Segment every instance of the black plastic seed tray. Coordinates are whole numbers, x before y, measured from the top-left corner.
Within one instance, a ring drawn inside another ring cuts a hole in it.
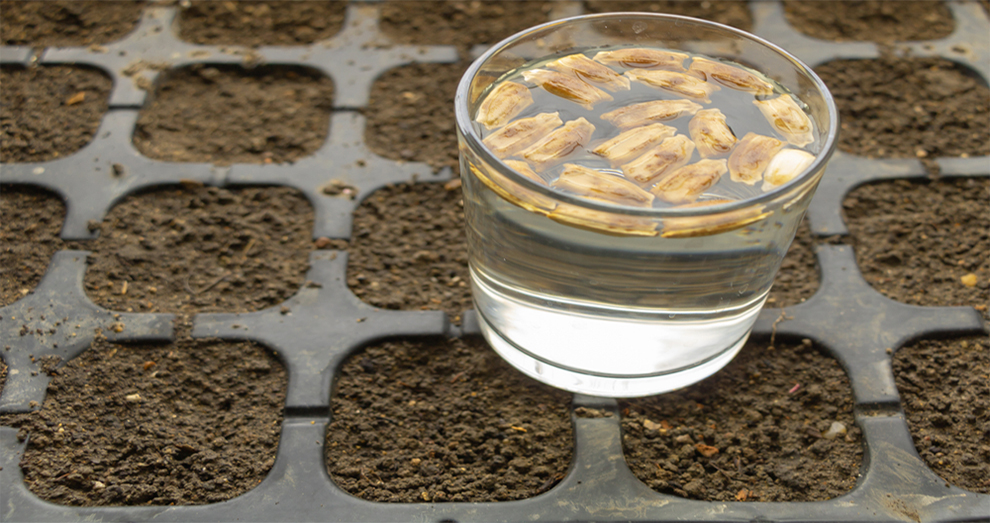
[[[614,411],[611,417],[588,419],[572,416],[576,437],[574,460],[566,477],[548,492],[520,502],[383,504],[356,499],[333,484],[326,470],[322,447],[330,410],[330,391],[337,368],[348,353],[383,337],[427,335],[467,336],[479,333],[475,316],[468,311],[461,326],[452,325],[443,312],[402,312],[375,309],[356,298],[345,284],[346,252],[316,251],[311,256],[310,284],[285,303],[294,313],[282,315],[279,307],[246,314],[198,314],[192,336],[256,340],[277,351],[288,366],[289,381],[282,432],[275,465],[261,485],[229,502],[195,506],[82,508],[56,505],[37,498],[24,485],[18,463],[27,443],[18,442],[15,428],[0,427],[0,483],[3,521],[545,521],[549,520],[646,521],[965,521],[990,519],[990,496],[947,485],[918,457],[905,421],[891,368],[892,352],[912,339],[938,334],[987,333],[987,326],[972,307],[913,307],[883,297],[864,282],[850,246],[825,244],[817,249],[823,284],[811,300],[787,309],[787,319],[775,326],[777,334],[810,338],[843,363],[852,384],[866,450],[860,482],[850,493],[828,501],[801,503],[698,502],[657,493],[635,478],[624,462],[616,402],[576,395],[572,405]],[[375,155],[363,143],[364,118],[357,110],[367,104],[371,82],[387,69],[411,62],[448,63],[458,60],[454,47],[390,45],[377,28],[379,5],[373,2],[349,3],[344,30],[331,39],[308,46],[247,49],[189,44],[174,36],[174,7],[148,7],[138,27],[124,39],[104,47],[31,49],[22,47],[0,47],[3,64],[82,64],[102,69],[114,79],[109,109],[93,142],[68,158],[43,163],[2,165],[0,183],[42,186],[59,194],[68,206],[62,239],[91,240],[89,220],[101,220],[113,204],[140,189],[192,180],[217,186],[272,183],[302,190],[316,209],[315,237],[349,238],[352,212],[361,201],[328,196],[320,190],[332,178],[356,186],[362,198],[386,184],[412,180],[427,183],[449,180],[449,170],[433,175],[427,165],[392,161]],[[131,135],[146,93],[124,70],[137,58],[160,65],[138,73],[152,85],[162,65],[173,68],[196,63],[257,63],[312,67],[333,79],[337,89],[328,142],[315,154],[290,165],[244,165],[176,164],[144,158],[132,145]],[[62,251],[55,255],[41,284],[32,294],[0,310],[0,342],[10,374],[0,402],[0,412],[24,412],[43,401],[48,379],[31,360],[51,354],[70,360],[90,346],[94,328],[101,328],[112,341],[173,340],[172,314],[119,313],[95,307],[82,290],[86,251]],[[919,160],[872,160],[837,152],[808,212],[813,233],[821,237],[848,233],[839,213],[842,199],[853,187],[876,180],[927,176]],[[966,65],[987,82],[990,78],[990,23],[978,2],[953,2],[956,31],[946,39],[897,45],[898,52],[941,57]],[[878,58],[879,48],[871,43],[835,43],[808,38],[789,26],[778,1],[751,1],[755,32],[795,54],[813,67],[832,59]],[[990,158],[937,158],[942,176],[983,177],[990,175]],[[761,315],[754,332],[768,335],[782,311],[768,308]],[[554,18],[582,13],[580,2],[561,2],[553,10]],[[124,165],[124,177],[112,175],[112,164]],[[24,324],[39,336],[20,336]]]

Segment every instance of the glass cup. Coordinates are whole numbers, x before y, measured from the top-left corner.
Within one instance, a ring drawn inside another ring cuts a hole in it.
[[[611,13],[570,18],[530,28],[497,44],[475,61],[459,83],[455,104],[473,296],[481,329],[491,346],[512,365],[537,380],[568,391],[606,397],[633,397],[667,392],[699,381],[725,366],[744,345],[832,152],[838,128],[837,112],[830,93],[811,69],[777,46],[748,33],[721,24],[674,15],[635,13]],[[723,58],[757,70],[805,103],[820,136],[811,147],[816,159],[789,183],[746,199],[713,205],[670,208],[641,208],[594,201],[543,186],[513,169],[482,144],[482,128],[474,119],[488,86],[532,61],[618,46],[652,47]]]

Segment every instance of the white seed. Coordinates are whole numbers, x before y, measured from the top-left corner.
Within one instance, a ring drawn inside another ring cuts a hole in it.
[[[796,149],[784,149],[777,153],[770,162],[764,175],[764,182],[762,186],[763,191],[768,191],[776,187],[784,185],[799,175],[814,162],[815,156],[805,151]]]

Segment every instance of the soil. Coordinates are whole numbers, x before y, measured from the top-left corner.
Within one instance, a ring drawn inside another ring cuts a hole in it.
[[[702,382],[673,393],[623,402],[623,442],[627,463],[640,480],[659,492],[708,501],[816,501],[834,498],[851,490],[857,482],[863,457],[861,430],[854,424],[853,401],[849,381],[838,362],[819,353],[808,340],[769,347],[765,340],[751,340],[727,367]],[[828,433],[834,422],[843,424],[847,433],[830,439]]]
[[[100,235],[97,240],[77,243],[77,248],[92,251],[83,286],[91,300],[107,309],[128,312],[247,312],[274,306],[296,293],[304,285],[309,253],[313,248],[311,236],[314,223],[314,213],[306,198],[294,189],[277,187],[255,187],[236,190],[191,186],[169,188],[130,196],[114,207],[99,226]]]
[[[842,204],[858,264],[866,280],[878,291],[892,299],[909,304],[931,306],[975,306],[987,319],[990,297],[990,180],[969,178],[914,182],[903,180],[867,185],[854,190]]]
[[[16,1],[6,0],[0,3],[0,30],[3,45],[59,46],[81,46],[107,43],[120,39],[135,28],[141,14],[143,1],[86,1],[82,0],[64,1]]]
[[[535,382],[507,365],[480,339],[433,339],[420,341],[400,340],[374,345],[348,359],[341,368],[332,399],[332,421],[328,429],[326,453],[328,469],[334,481],[346,491],[364,499],[389,502],[504,501],[531,497],[550,489],[566,474],[573,452],[573,431],[569,415],[570,395]]]
[[[230,499],[258,485],[273,465],[280,433],[288,374],[270,351],[250,342],[225,342],[181,336],[175,344],[113,344],[98,336],[89,350],[60,367],[48,369],[53,376],[42,408],[36,412],[3,416],[2,425],[20,427],[19,439],[31,438],[19,465],[30,490],[43,499],[66,505],[158,505],[211,503]]]
[[[31,68],[11,67],[0,67],[0,84],[4,85],[0,93],[0,161],[5,163],[18,162],[39,162],[61,158],[79,150],[91,141],[108,106],[108,98],[112,84],[110,77],[94,69],[72,66],[44,66]]]
[[[902,403],[916,448],[928,466],[949,483],[968,490],[990,494],[990,449],[987,430],[990,425],[990,391],[988,387],[987,376],[990,371],[990,341],[985,337],[945,340],[922,340],[897,351],[893,364],[897,386],[902,398]]]
[[[65,216],[65,208],[60,199],[52,193],[28,187],[3,185],[0,189],[0,307],[10,305],[30,292],[37,286],[46,270],[54,253],[64,247],[58,236]]]
[[[553,2],[541,1],[389,1],[382,5],[380,28],[392,40],[397,43],[421,45],[455,45],[463,59],[469,58],[469,49],[475,45],[496,43],[520,31],[549,21],[548,15],[553,7]]]
[[[252,1],[222,2],[201,0],[193,2],[181,11],[178,18],[178,34],[181,39],[198,44],[256,46],[266,45],[303,45],[330,38],[343,27],[346,2],[286,1]]]
[[[456,64],[416,64],[395,68],[387,71],[373,83],[369,97],[369,105],[364,111],[368,121],[364,137],[369,148],[378,155],[394,160],[426,162],[436,170],[447,166],[458,174],[458,151],[454,111],[454,98],[458,82],[470,63],[464,62]]]
[[[307,69],[275,66],[261,66],[249,69],[226,66],[194,66],[169,72],[157,88],[151,101],[141,112],[134,136],[134,144],[142,154],[154,159],[176,162],[208,162],[218,164],[243,163],[276,163],[291,162],[312,154],[323,145],[328,135],[333,96],[333,85],[329,79]]]
[[[819,66],[816,70],[833,94],[840,114],[839,148],[850,153],[871,158],[890,158],[907,157],[920,158],[931,173],[937,173],[936,157],[990,155],[990,141],[986,132],[990,124],[990,89],[970,71],[948,60],[935,58],[905,58],[886,57],[876,60],[838,60]]]
[[[752,28],[752,17],[747,3],[742,1],[713,1],[689,2],[674,0],[649,1],[645,0],[590,0],[585,2],[586,12],[591,13],[630,11],[663,13],[694,17],[708,20],[736,27],[747,31]]]
[[[782,262],[781,267],[776,276],[766,303],[766,307],[783,308],[790,307],[801,303],[812,297],[819,287],[820,283],[820,270],[814,250],[816,243],[806,219],[799,226],[794,239]]]
[[[952,14],[945,2],[921,1],[903,1],[893,2],[885,0],[849,1],[791,0],[784,3],[785,17],[794,28],[812,37],[836,41],[872,41],[884,43],[939,39],[949,36],[955,27]]]

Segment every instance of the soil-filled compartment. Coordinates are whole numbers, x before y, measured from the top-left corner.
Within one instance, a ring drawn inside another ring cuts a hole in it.
[[[1,185],[0,190],[0,308],[9,305],[29,294],[38,284],[46,271],[54,253],[64,247],[59,235],[65,216],[65,207],[60,198],[52,193],[34,187],[17,185]]]
[[[88,350],[63,365],[45,367],[52,377],[42,409],[31,413],[5,414],[0,420],[4,426],[20,427],[17,438],[29,441],[19,466],[29,489],[44,500],[67,505],[159,505],[212,503],[231,499],[257,486],[273,466],[281,429],[288,374],[270,350],[254,343],[180,337],[174,344],[112,344],[99,335]]]
[[[138,118],[133,142],[141,153],[150,158],[173,162],[206,162],[218,164],[245,163],[279,163],[292,162],[315,153],[327,139],[333,99],[333,85],[330,79],[309,69],[279,66],[260,66],[249,69],[225,65],[196,65],[166,72]]]
[[[81,149],[92,140],[108,107],[108,98],[112,84],[111,79],[101,71],[87,67],[58,65],[29,67],[9,66],[0,67],[0,84],[4,85],[0,93],[0,163],[41,162],[63,158]]]
[[[191,185],[152,190],[130,196],[114,207],[98,226],[99,236],[96,240],[76,243],[78,248],[92,251],[84,282],[85,293],[97,304],[110,310],[129,312],[250,312],[277,305],[297,292],[305,282],[309,252],[313,250],[312,236],[314,213],[308,201],[298,190],[284,187],[251,187],[232,189]]]
[[[122,38],[136,27],[144,5],[143,1],[48,1],[3,0],[0,4],[0,32],[4,45],[54,46],[79,46],[110,43]]]
[[[902,180],[864,185],[851,192],[843,202],[843,210],[860,271],[871,286],[888,298],[913,305],[934,306],[973,306],[987,319],[990,299],[990,178],[945,178],[932,181],[914,181]]]
[[[701,382],[672,393],[620,402],[625,458],[635,475],[656,491],[705,501],[818,501],[834,498],[855,488],[863,459],[863,442],[860,430],[854,423],[854,400],[847,376],[837,361],[822,354],[809,340],[779,341],[771,347],[766,339],[751,339],[730,365]]]
[[[242,0],[235,2],[223,2],[198,0],[185,4],[180,3],[181,10],[178,17],[178,35],[181,39],[198,44],[255,46],[266,45],[305,45],[332,37],[342,29],[347,2],[341,1],[268,1]]]
[[[752,29],[752,16],[747,2],[730,0],[695,2],[689,2],[677,0],[588,0],[584,2],[587,13],[620,12],[641,12],[669,14],[694,17],[732,26],[748,31]]]
[[[367,347],[344,362],[335,381],[326,446],[327,467],[334,482],[349,493],[367,500],[386,502],[479,502],[515,500],[532,497],[548,490],[563,478],[570,465],[574,444],[573,429],[569,413],[570,395],[532,380],[509,366],[479,338],[423,338],[390,340]]]
[[[824,40],[843,41],[872,41],[884,43],[939,39],[949,36],[955,28],[953,16],[947,5],[940,1],[895,1],[881,0],[851,1],[791,0],[784,2],[785,17],[793,28],[810,36]]]
[[[986,134],[990,124],[990,89],[974,71],[943,58],[907,58],[887,56],[873,60],[836,60],[814,68],[832,93],[840,114],[840,129],[838,147],[845,152],[870,158],[919,158],[931,173],[937,173],[936,157],[970,157],[990,155],[990,140]]]
[[[986,336],[975,337],[940,340],[920,340],[898,350],[894,357],[893,365],[896,383],[915,446],[925,463],[947,482],[962,488],[990,495],[990,448],[987,431],[990,426],[990,394],[987,377],[990,372],[990,343]]]

